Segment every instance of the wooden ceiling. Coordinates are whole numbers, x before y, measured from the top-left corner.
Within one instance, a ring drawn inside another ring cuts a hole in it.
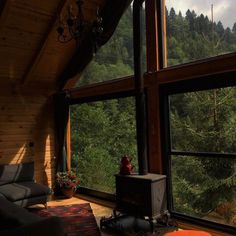
[[[0,7],[0,84],[9,83],[23,86],[30,83],[39,83],[56,86],[59,78],[75,51],[76,47],[75,41],[73,40],[65,44],[58,42],[58,35],[56,30],[59,25],[59,16],[65,14],[69,4],[75,5],[75,0],[52,0],[48,1],[44,0],[1,0]],[[85,20],[91,22],[95,19],[97,6],[103,7],[105,0],[84,0],[83,9]]]

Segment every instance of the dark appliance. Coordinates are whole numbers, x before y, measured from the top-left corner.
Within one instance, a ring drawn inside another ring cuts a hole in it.
[[[145,175],[132,174],[130,175],[119,175],[121,174],[116,175],[116,210],[127,213],[132,215],[144,217],[146,216],[152,219],[156,218],[161,216],[167,212],[166,195],[166,175],[153,174],[149,173]]]

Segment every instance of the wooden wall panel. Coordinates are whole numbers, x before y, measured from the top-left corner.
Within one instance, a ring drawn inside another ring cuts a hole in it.
[[[53,102],[51,92],[47,90],[41,89],[38,87],[32,87],[26,86],[17,88],[12,86],[2,86],[0,78],[0,164],[10,164],[34,161],[35,165],[35,175],[36,181],[52,186],[52,178],[54,175],[55,160],[54,129]]]

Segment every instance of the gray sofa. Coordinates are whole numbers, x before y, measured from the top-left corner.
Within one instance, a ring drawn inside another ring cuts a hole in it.
[[[0,165],[0,196],[4,197],[8,200],[20,206],[25,207],[36,204],[42,204],[46,205],[48,197],[51,193],[51,189],[46,186],[34,182],[34,162],[29,163],[16,164],[8,165]]]
[[[3,197],[0,197],[0,235],[3,236],[43,236],[65,236],[64,230],[61,221],[59,217],[55,217],[45,218],[40,217],[35,214],[31,213],[27,210],[7,200]]]
[[[0,235],[3,236],[51,236],[65,236],[62,224],[60,218],[57,217],[43,218],[36,215],[23,208],[35,204],[42,204],[46,205],[48,196],[51,192],[50,188],[47,187],[40,184],[35,183],[34,178],[34,162],[26,163],[10,165],[0,165]]]

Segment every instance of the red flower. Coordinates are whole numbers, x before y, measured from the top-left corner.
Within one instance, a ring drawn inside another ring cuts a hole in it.
[[[80,180],[74,173],[70,172],[58,172],[56,175],[56,184],[57,184],[62,188],[72,188],[76,189],[77,188],[80,181]]]

